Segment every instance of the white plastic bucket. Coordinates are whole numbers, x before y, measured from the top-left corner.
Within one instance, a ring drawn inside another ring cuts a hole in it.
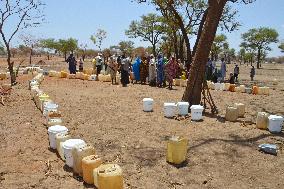
[[[202,113],[204,109],[204,107],[200,105],[192,105],[191,108],[191,120],[196,121],[202,120]]]
[[[53,126],[52,126],[48,128],[48,133],[49,137],[50,147],[52,149],[56,149],[56,137],[55,139],[56,134],[61,133],[65,134],[68,133],[68,129],[64,126],[57,125]]]
[[[151,98],[144,98],[143,101],[143,111],[145,112],[149,112],[153,111],[153,104],[154,100]]]
[[[49,112],[55,111],[56,112],[58,108],[58,105],[54,103],[50,102],[46,102],[48,103],[43,104],[43,115],[46,116],[47,116]]]
[[[177,103],[178,113],[180,115],[188,115],[189,103],[187,102],[179,102]]]
[[[169,118],[173,118],[175,115],[176,111],[176,107],[177,107],[175,103],[164,103],[164,113],[165,117]]]
[[[268,118],[269,122],[268,128],[271,133],[280,133],[282,129],[282,126],[284,118],[281,116],[274,115],[270,115]]]
[[[221,85],[222,84],[218,83],[213,84],[215,85],[215,90],[221,90]]]
[[[79,139],[68,139],[70,140],[66,140],[62,145],[62,146],[64,152],[64,156],[66,160],[66,165],[72,168],[73,168],[74,161],[72,153],[72,149],[77,145],[82,145],[86,144],[83,140]]]

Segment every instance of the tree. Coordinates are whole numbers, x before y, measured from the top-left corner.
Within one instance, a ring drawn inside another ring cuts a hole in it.
[[[141,20],[139,21],[132,21],[129,27],[129,28],[125,33],[131,38],[135,38],[140,37],[143,41],[147,41],[151,43],[152,47],[152,51],[155,57],[157,55],[156,50],[157,43],[158,43],[163,33],[162,26],[162,18],[159,16],[155,14],[151,13],[147,14],[149,15],[145,15],[141,16]]]
[[[279,49],[280,48],[282,53],[284,53],[284,42],[283,42],[279,45]]]
[[[21,36],[20,34],[20,39],[22,40],[24,44],[29,50],[30,51],[29,56],[29,64],[33,63],[32,62],[33,50],[38,47],[39,47],[39,42],[41,41],[34,36],[30,34],[22,34]]]
[[[5,51],[4,46],[0,41],[0,55],[5,54]]]
[[[246,52],[244,48],[241,48],[238,53],[238,55],[240,63],[242,63],[243,60],[244,62],[244,57]]]
[[[56,50],[54,51],[59,51],[59,44],[56,40],[55,42],[55,39],[50,38],[48,39],[41,39],[39,43],[40,43],[40,47],[41,47],[47,50],[47,57],[49,61],[50,59],[50,55],[51,51]]]
[[[103,40],[107,37],[107,33],[106,31],[102,29],[98,29],[96,34],[92,35],[91,36],[90,38],[94,44],[98,47],[101,52],[103,50],[101,49]]]
[[[225,50],[223,49],[226,49],[227,44],[228,46],[227,37],[223,34],[219,35],[216,35],[213,42],[211,49],[211,59],[216,61],[218,59],[218,55],[223,51]]]
[[[268,46],[272,43],[277,43],[278,41],[278,33],[275,29],[263,27],[259,27],[261,28],[255,28],[251,29],[247,32],[243,34],[242,33],[242,38],[243,42],[242,42],[241,46],[246,47],[248,47],[257,51],[257,66],[258,70],[260,68],[261,58],[262,53],[266,53],[264,52],[269,51],[272,49]]]
[[[64,54],[65,62],[67,59],[67,53],[69,52],[74,53],[74,52],[78,47],[78,40],[71,38],[70,38],[66,40],[64,39],[59,39],[58,44],[58,50]]]
[[[7,59],[8,67],[10,74],[11,81],[11,85],[16,85],[16,76],[13,69],[15,63],[11,59],[11,43],[16,34],[20,31],[27,28],[37,26],[43,21],[44,17],[42,12],[44,4],[39,0],[18,0],[14,1],[6,0],[0,0],[0,33],[6,49],[7,53]],[[11,33],[6,32],[8,27]]]
[[[134,49],[134,42],[130,41],[121,41],[120,43],[119,41],[118,49],[124,54],[128,56],[131,56]]]

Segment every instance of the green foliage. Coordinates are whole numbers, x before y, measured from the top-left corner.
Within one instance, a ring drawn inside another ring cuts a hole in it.
[[[118,46],[117,46],[120,51],[124,54],[129,55],[127,56],[131,55],[134,49],[134,42],[130,41],[121,41]]]
[[[242,39],[243,41],[240,46],[244,48],[250,50],[248,51],[253,52],[257,51],[257,68],[260,68],[260,64],[261,58],[262,60],[266,53],[266,51],[270,51],[272,49],[268,46],[272,43],[274,43],[278,42],[278,33],[275,29],[263,27],[259,27],[261,28],[255,28],[251,29],[247,32],[243,34],[242,35]]]
[[[66,40],[64,39],[59,39],[58,44],[58,50],[65,54],[66,53],[75,51],[78,47],[78,40],[71,38],[70,38]]]
[[[243,42],[241,43],[241,47],[254,49],[255,50],[262,50],[269,51],[272,49],[268,46],[272,43],[274,43],[278,42],[278,32],[274,29],[262,27],[260,28],[255,28],[251,29],[247,32],[243,34],[242,35]]]
[[[107,37],[107,33],[106,31],[102,29],[98,29],[96,34],[92,35],[91,34],[90,40],[98,47],[101,52],[102,49],[101,48],[103,40]]]
[[[162,17],[152,13],[147,14],[149,15],[145,15],[141,16],[141,20],[139,21],[132,21],[130,25],[128,30],[125,32],[127,36],[129,36],[131,38],[135,38],[140,37],[142,41],[147,41],[151,43],[153,52],[156,53],[156,46],[159,41],[160,40],[162,35],[164,32],[162,25]]]
[[[41,47],[49,50],[49,51],[54,50],[58,50],[59,52],[59,42],[54,39],[50,38],[48,39],[44,39],[40,40],[40,45]]]
[[[283,42],[279,45],[279,49],[280,48],[282,53],[284,53],[284,42]]]
[[[229,46],[227,41],[227,37],[223,34],[219,35],[216,35],[214,41],[212,45],[211,50],[212,57],[217,58],[217,57],[220,53],[226,49],[229,49]]]

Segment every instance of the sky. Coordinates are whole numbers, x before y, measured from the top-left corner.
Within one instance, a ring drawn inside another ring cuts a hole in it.
[[[93,45],[89,37],[96,32],[99,28],[107,31],[107,37],[103,44],[104,48],[117,44],[123,40],[129,40],[125,35],[125,31],[132,20],[139,20],[141,15],[156,11],[153,6],[145,4],[141,5],[130,0],[50,0],[43,0],[46,4],[45,11],[44,9],[47,21],[37,28],[30,29],[24,32],[42,38],[53,38],[57,39],[62,38],[67,38],[71,37],[79,40],[79,44],[87,44],[89,48],[96,48],[94,44]],[[239,10],[238,20],[242,25],[239,30],[231,33],[225,32],[218,32],[227,35],[230,47],[239,50],[239,45],[241,42],[241,34],[247,31],[251,28],[260,27],[270,27],[276,29],[279,34],[279,40],[284,42],[284,0],[255,0],[257,1],[249,5],[239,4],[231,4],[235,9]],[[279,44],[271,45],[272,50],[267,56],[279,56],[283,55],[278,48]],[[135,42],[135,46],[148,46],[151,45],[138,39],[129,39]],[[10,24],[7,30],[7,32],[11,31],[15,25]],[[14,45],[20,43],[20,39],[16,38],[13,42]]]

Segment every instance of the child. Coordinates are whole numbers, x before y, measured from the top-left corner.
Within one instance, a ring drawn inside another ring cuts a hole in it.
[[[235,78],[233,73],[231,71],[229,81],[230,84],[235,84]]]

